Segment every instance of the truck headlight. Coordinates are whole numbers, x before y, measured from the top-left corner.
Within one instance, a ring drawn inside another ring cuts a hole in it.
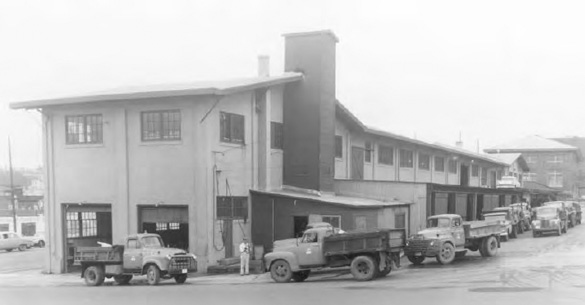
[[[167,253],[166,258],[170,260],[172,257],[169,253],[168,255]]]
[[[435,242],[436,241],[431,241],[430,246],[433,246]]]

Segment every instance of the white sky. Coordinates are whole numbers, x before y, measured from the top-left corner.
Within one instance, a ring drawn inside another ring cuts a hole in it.
[[[481,149],[530,134],[546,136],[585,136],[585,38],[585,1],[319,1],[314,0],[218,1],[79,1],[45,1],[0,0],[0,167],[7,165],[7,136],[12,136],[14,165],[32,167],[42,163],[41,119],[36,111],[8,110],[8,102],[66,96],[123,86],[256,76],[257,55],[266,54],[271,56],[271,74],[280,74],[283,69],[284,45],[281,34],[289,32],[332,29],[340,39],[337,49],[337,98],[366,124],[424,140],[453,144],[461,131],[466,148],[474,150],[479,138]]]

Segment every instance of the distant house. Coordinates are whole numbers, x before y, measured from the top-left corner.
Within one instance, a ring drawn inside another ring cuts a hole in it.
[[[490,154],[515,153],[521,153],[526,161],[530,171],[523,174],[523,181],[534,181],[538,183],[563,192],[566,197],[578,197],[579,175],[579,165],[583,162],[583,157],[579,148],[550,139],[538,136],[529,136],[489,148],[484,151]]]
[[[507,164],[507,165],[502,175],[505,176],[512,176],[517,178],[521,183],[524,174],[529,172],[529,167],[521,153],[499,153],[501,154],[494,153],[489,156],[500,160]]]

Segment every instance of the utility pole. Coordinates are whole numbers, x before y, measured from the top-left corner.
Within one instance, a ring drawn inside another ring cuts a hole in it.
[[[8,137],[8,152],[9,160],[10,180],[11,200],[12,207],[13,213],[13,225],[14,223],[13,231],[17,233],[17,224],[16,207],[13,176],[13,170],[11,152],[11,146],[10,137]]]

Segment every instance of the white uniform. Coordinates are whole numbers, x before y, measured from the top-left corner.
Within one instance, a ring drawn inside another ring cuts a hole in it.
[[[249,273],[249,268],[250,248],[250,244],[245,241],[240,244],[239,248],[240,252],[241,265],[240,270],[240,274],[242,275],[246,274],[247,276]]]

